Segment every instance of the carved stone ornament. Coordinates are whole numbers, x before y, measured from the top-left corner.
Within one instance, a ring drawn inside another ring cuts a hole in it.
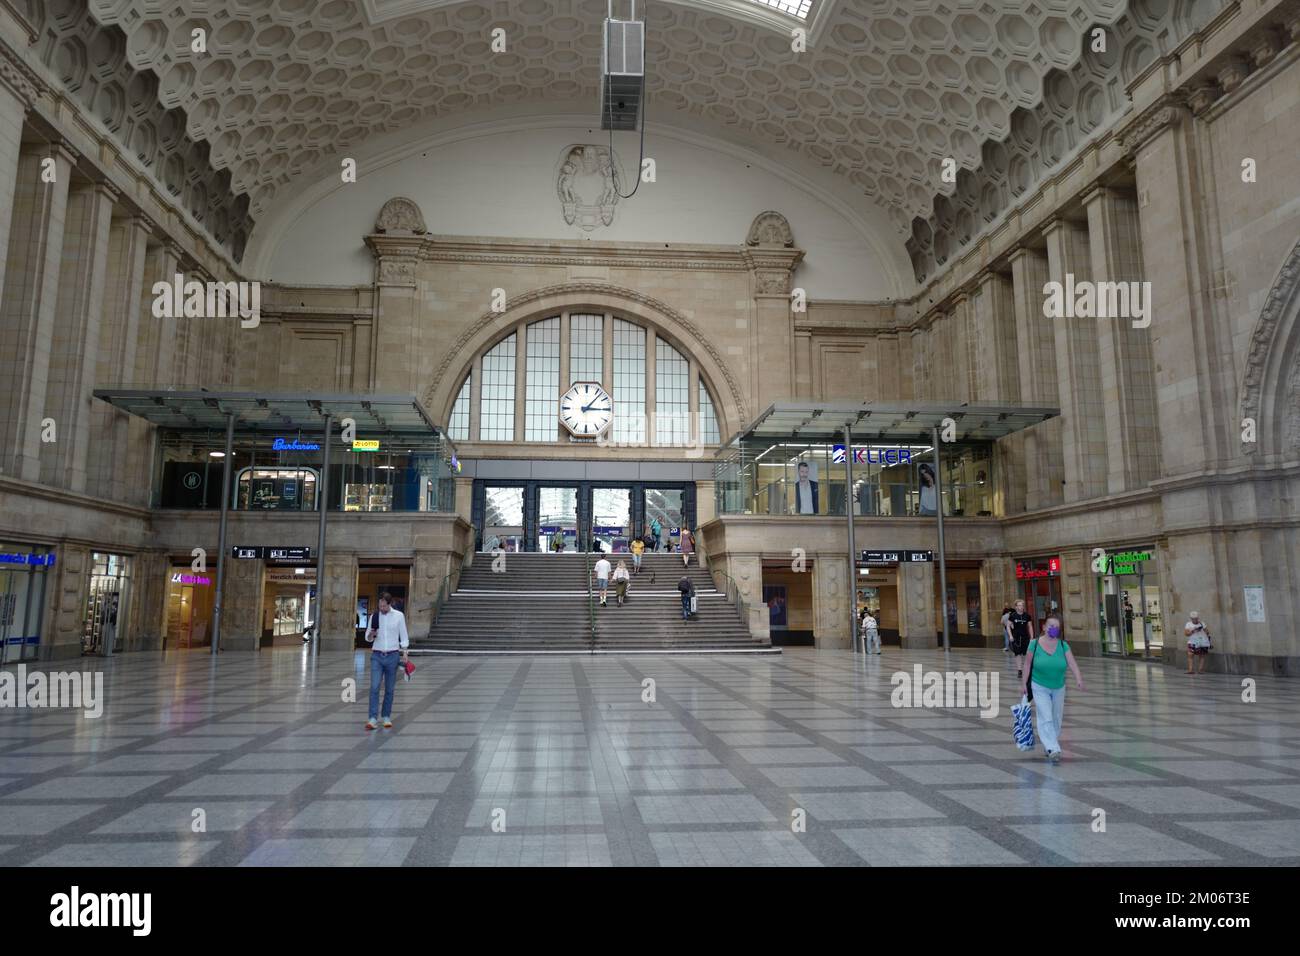
[[[594,144],[573,144],[562,150],[556,178],[556,189],[565,223],[589,231],[612,224],[621,188],[617,157],[612,155],[608,147]]]
[[[428,233],[420,207],[412,200],[404,197],[394,197],[386,202],[380,211],[375,224],[375,233],[405,233],[419,235]]]
[[[1138,117],[1121,134],[1121,141],[1126,154],[1133,157],[1148,142],[1165,129],[1180,122],[1188,111],[1184,96],[1178,92],[1164,97]]]
[[[415,260],[386,257],[379,260],[379,280],[380,284],[397,285],[415,285]]]
[[[761,213],[753,220],[746,239],[746,246],[779,246],[792,249],[794,242],[791,228],[785,217],[778,212],[769,210]]]
[[[787,270],[780,272],[761,272],[756,275],[756,290],[758,294],[772,294],[785,295],[789,293],[790,274]]]
[[[1247,353],[1242,383],[1238,401],[1240,418],[1258,421],[1265,404],[1265,390],[1269,356],[1277,349],[1285,348],[1286,329],[1283,320],[1293,311],[1293,304],[1300,295],[1300,241],[1289,252],[1266,299],[1254,328]],[[1300,398],[1300,383],[1293,371],[1286,408],[1294,409]],[[1300,444],[1300,428],[1292,420],[1286,440],[1294,447]],[[1248,455],[1257,452],[1259,442],[1244,444],[1243,449]]]

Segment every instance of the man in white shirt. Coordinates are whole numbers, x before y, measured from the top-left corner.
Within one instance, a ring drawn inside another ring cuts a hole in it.
[[[408,659],[409,639],[404,614],[392,607],[392,595],[386,592],[379,597],[378,612],[372,619],[371,625],[366,634],[366,641],[373,643],[369,705],[369,718],[366,724],[366,730],[376,730],[379,720],[379,691],[382,678],[385,686],[382,713],[382,724],[386,729],[394,726],[391,718],[397,670],[400,662],[404,667]]]
[[[611,569],[611,563],[602,555],[595,564],[593,570],[596,580],[596,584],[600,594],[600,605],[605,607],[606,603],[608,586]]]

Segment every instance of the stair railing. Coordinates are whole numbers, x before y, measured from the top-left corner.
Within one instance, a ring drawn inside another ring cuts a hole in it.
[[[586,576],[588,596],[589,624],[590,632],[591,650],[594,655],[596,648],[596,618],[593,582],[593,564],[590,550],[585,551]]]
[[[738,619],[748,634],[750,625],[748,606],[736,582],[726,573],[714,567],[710,567],[709,570],[717,587],[724,592],[727,600],[733,602],[736,610]]]

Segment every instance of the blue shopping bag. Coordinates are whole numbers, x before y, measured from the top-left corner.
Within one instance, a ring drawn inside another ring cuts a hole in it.
[[[1031,751],[1034,746],[1034,736],[1032,724],[1032,706],[1029,702],[1027,697],[1022,697],[1022,702],[1011,707],[1011,713],[1013,720],[1013,734],[1017,748],[1022,751]]]

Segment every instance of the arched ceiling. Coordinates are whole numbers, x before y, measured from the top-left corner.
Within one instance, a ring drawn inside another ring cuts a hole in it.
[[[647,21],[648,114],[688,114],[766,150],[776,143],[833,172],[886,211],[899,242],[907,241],[915,264],[919,248],[942,228],[942,200],[959,192],[940,175],[948,157],[970,176],[990,160],[988,145],[1009,140],[1018,116],[1050,105],[1053,78],[1079,68],[1090,27],[1118,25],[1130,12],[1149,27],[1144,43],[1168,46],[1179,22],[1200,18],[1225,0],[814,0],[807,20],[792,18],[752,0],[655,0],[637,5]],[[595,117],[603,0],[91,0],[48,0],[51,23],[63,8],[86,7],[99,24],[123,31],[122,55],[131,69],[157,74],[157,99],[164,109],[184,111],[188,137],[207,144],[210,167],[228,173],[231,192],[248,196],[248,215],[258,220],[350,149],[432,118],[472,123],[481,112],[506,104],[590,101]],[[1122,100],[1122,58],[1094,59],[1084,80]],[[976,191],[971,203],[983,215],[1014,200],[1012,190]],[[1084,93],[1077,78],[1057,105],[1072,111]],[[810,31],[809,49],[793,53],[790,32],[796,26]],[[207,53],[191,51],[193,29],[207,30]],[[507,51],[493,53],[490,32],[504,28]],[[919,256],[933,267],[935,252],[922,248]],[[1050,161],[1035,148],[1031,161]]]

